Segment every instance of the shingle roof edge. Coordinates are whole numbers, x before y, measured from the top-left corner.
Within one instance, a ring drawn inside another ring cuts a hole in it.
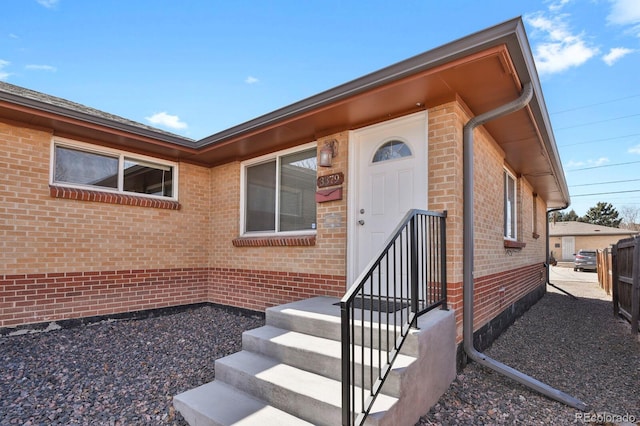
[[[14,104],[65,117],[103,126],[109,128],[115,129],[138,135],[152,138],[192,148],[196,142],[192,139],[169,132],[131,120],[71,101],[18,86],[5,82],[0,82],[0,101],[5,101]]]

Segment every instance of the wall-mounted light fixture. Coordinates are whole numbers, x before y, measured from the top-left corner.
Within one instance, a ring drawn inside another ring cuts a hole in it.
[[[332,167],[332,160],[337,154],[337,140],[333,139],[331,140],[325,141],[324,146],[321,148],[320,153],[319,165],[322,167]]]

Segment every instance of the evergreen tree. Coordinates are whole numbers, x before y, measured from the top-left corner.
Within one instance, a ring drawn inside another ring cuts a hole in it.
[[[570,211],[564,214],[563,221],[577,221],[579,218],[575,210],[571,209]]]
[[[618,211],[614,208],[612,204],[603,202],[598,202],[596,206],[590,208],[585,215],[581,218],[583,222],[599,225],[618,228],[623,219],[619,217]]]
[[[576,214],[575,210],[571,209],[569,212],[565,212],[559,211],[553,212],[549,217],[549,221],[552,222],[559,222],[576,221],[580,220],[579,216]]]

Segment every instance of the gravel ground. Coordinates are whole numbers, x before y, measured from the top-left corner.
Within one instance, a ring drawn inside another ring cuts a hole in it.
[[[0,425],[71,425],[186,425],[172,405],[172,396],[214,379],[213,365],[215,359],[240,350],[242,331],[263,325],[263,318],[208,306],[171,315],[140,320],[113,321],[43,333],[0,337]],[[633,416],[640,422],[640,340],[630,335],[629,324],[613,317],[611,306],[603,292],[592,282],[565,282],[559,285],[581,299],[575,300],[553,289],[500,337],[486,353],[492,357],[586,402],[591,407],[588,414],[605,413]],[[448,391],[431,410],[422,417],[416,425],[485,425],[489,424],[558,425],[581,423],[585,414],[543,396],[472,362],[456,379]],[[614,424],[602,422],[596,416],[583,423],[598,424]]]
[[[187,425],[180,415],[172,407],[172,397],[176,394],[213,380],[215,359],[240,350],[242,331],[262,326],[265,322],[261,316],[248,316],[209,306],[170,315],[139,320],[114,321],[42,333],[0,337],[0,425],[161,425]]]
[[[543,396],[476,363],[469,364],[439,401],[416,425],[466,425],[509,424],[537,425],[602,424],[640,424],[640,339],[631,335],[629,323],[613,316],[611,303],[604,292],[594,282],[557,282],[551,281],[580,299],[575,300],[551,287],[546,295],[499,337],[485,353],[494,359],[500,361],[587,403],[590,411],[584,413]]]

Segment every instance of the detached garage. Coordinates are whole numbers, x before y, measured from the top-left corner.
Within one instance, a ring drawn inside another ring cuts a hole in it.
[[[550,249],[556,259],[560,261],[573,261],[575,253],[581,249],[604,249],[616,243],[621,239],[636,236],[638,232],[627,229],[616,228],[575,221],[570,221],[566,222],[549,223],[549,229]]]

